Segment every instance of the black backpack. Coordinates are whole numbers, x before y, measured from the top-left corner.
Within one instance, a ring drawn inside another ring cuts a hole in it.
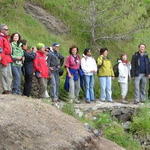
[[[119,76],[119,71],[118,67],[119,63],[118,63],[113,66],[114,76],[117,77]]]

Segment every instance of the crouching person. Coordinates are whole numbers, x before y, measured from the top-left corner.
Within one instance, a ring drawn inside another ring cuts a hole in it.
[[[34,64],[35,74],[38,80],[39,86],[40,88],[39,93],[39,97],[42,98],[47,98],[50,96],[47,93],[47,79],[48,79],[50,75],[49,70],[47,63],[45,49],[45,45],[42,43],[38,43],[37,46],[37,50],[36,55],[34,60]]]

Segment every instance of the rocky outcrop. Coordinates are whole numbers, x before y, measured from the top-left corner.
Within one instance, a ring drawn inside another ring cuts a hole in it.
[[[119,120],[124,122],[129,121],[131,121],[133,115],[139,107],[143,106],[143,104],[133,105],[135,104],[125,104],[114,102],[116,103],[102,102],[98,101],[95,103],[87,104],[83,103],[81,104],[77,104],[75,105],[75,109],[76,111],[79,115],[80,116],[84,114],[87,118],[92,117],[98,114],[98,113],[105,112],[109,112],[112,116],[117,118]]]
[[[24,7],[27,13],[31,14],[34,18],[38,19],[39,21],[45,25],[45,26],[49,31],[54,33],[55,34],[60,34],[67,33],[69,30],[67,26],[59,19],[55,17],[49,13],[47,12],[42,8],[34,4],[27,2],[26,2]]]
[[[114,143],[110,141],[100,137],[96,137],[91,133],[86,130],[83,124],[82,124],[77,120],[72,117],[65,114],[48,104],[41,102],[40,100],[28,98],[20,96],[6,95],[0,95],[0,150],[5,150],[3,149],[12,150],[107,150],[111,148],[111,150],[124,150]]]

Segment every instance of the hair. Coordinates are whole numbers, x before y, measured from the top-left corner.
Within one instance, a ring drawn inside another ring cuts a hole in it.
[[[122,57],[126,55],[127,57],[127,54],[123,53],[125,54],[121,54],[120,57],[121,61],[122,59]]]
[[[88,52],[92,50],[89,48],[87,48],[83,50],[85,51],[83,52],[85,56],[86,55],[87,55]]]
[[[15,34],[18,34],[19,38],[17,42],[17,45],[18,47],[21,42],[21,35],[20,34],[16,32],[17,33],[13,33],[10,37],[10,42],[13,42],[13,37],[14,39]]]
[[[72,49],[76,48],[77,50],[77,54],[79,50],[77,46],[74,45],[70,47],[69,50],[69,54],[72,54]]]
[[[108,50],[107,48],[101,48],[100,51],[100,55],[102,55],[105,51],[109,51]]]
[[[144,45],[146,49],[146,44],[142,43],[141,42],[138,46],[139,49],[141,45]]]
[[[4,29],[5,26],[8,26],[5,24],[0,24],[0,31]]]

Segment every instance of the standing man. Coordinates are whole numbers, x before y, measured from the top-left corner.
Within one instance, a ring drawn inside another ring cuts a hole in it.
[[[50,51],[48,55],[48,60],[47,58],[48,65],[50,69],[52,74],[51,73],[50,86],[51,87],[50,90],[51,97],[53,102],[55,102],[59,101],[59,77],[63,71],[61,68],[64,62],[64,58],[59,52],[60,44],[58,43],[53,43],[52,45],[52,49]]]
[[[0,27],[0,65],[1,73],[1,77],[3,92],[2,94],[10,94],[11,92],[12,77],[11,64],[12,60],[11,55],[11,48],[8,35],[8,26],[4,24],[1,24]]]
[[[146,91],[147,77],[149,76],[150,72],[150,67],[148,55],[145,50],[146,46],[145,44],[141,44],[137,47],[139,48],[138,52],[137,52],[132,56],[131,67],[131,76],[134,77],[135,81],[134,79],[135,97],[134,103],[136,104],[140,102],[144,102],[146,97]]]

